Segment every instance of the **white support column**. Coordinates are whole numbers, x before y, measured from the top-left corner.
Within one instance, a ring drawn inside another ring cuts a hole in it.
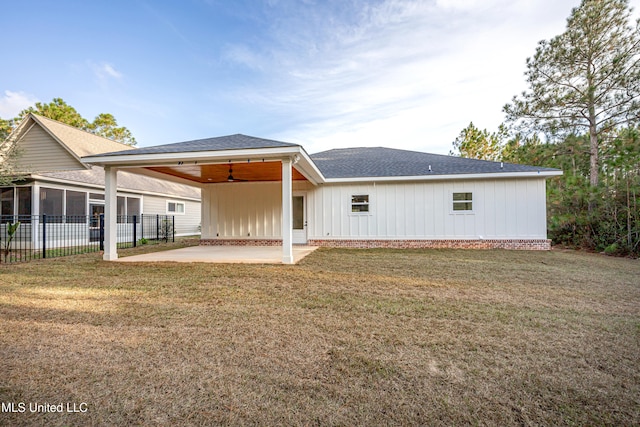
[[[292,190],[292,158],[287,158],[282,160],[282,239],[283,255],[282,262],[285,264],[294,264],[292,241],[293,241],[293,233]]]
[[[42,249],[42,246],[40,242],[39,230],[40,218],[42,217],[40,211],[40,187],[38,184],[34,184],[32,188],[32,202],[30,215],[32,216],[31,226],[32,228],[32,248]],[[37,215],[37,219],[35,218]]]
[[[105,192],[104,237],[105,238],[103,260],[108,261],[112,261],[117,260],[118,256],[117,251],[117,169],[112,167],[105,167]]]

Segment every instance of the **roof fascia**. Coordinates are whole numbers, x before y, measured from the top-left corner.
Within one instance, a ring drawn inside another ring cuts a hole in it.
[[[104,166],[121,167],[140,167],[163,166],[174,166],[192,161],[201,164],[205,164],[226,163],[230,161],[253,159],[266,159],[274,161],[279,160],[285,155],[294,155],[300,152],[298,145],[293,147],[279,147],[271,148],[210,151],[182,152],[141,154],[101,155],[95,155],[83,157],[82,161],[92,164]]]
[[[301,166],[295,168],[308,180],[315,185],[326,182],[326,179],[306,152],[303,147],[299,147],[300,149],[300,158],[296,164]]]
[[[36,124],[34,121],[31,125],[27,127],[26,124],[26,120],[23,120],[19,126],[22,127],[26,127],[26,129],[20,129],[16,128],[4,141],[0,142],[0,155],[3,155],[10,151],[14,147],[16,147],[21,138],[29,132]]]
[[[455,180],[486,179],[532,178],[546,178],[563,175],[563,171],[539,171],[535,172],[516,172],[494,173],[458,174],[423,176],[374,177],[338,178],[329,178],[324,181],[328,184],[335,183],[354,183],[377,182],[390,182],[413,181],[432,181]]]
[[[99,155],[88,156],[81,158],[84,162],[105,167],[110,166],[120,168],[140,168],[170,166],[179,166],[193,164],[203,165],[208,164],[223,164],[249,160],[256,161],[280,161],[284,158],[293,158],[297,156],[296,169],[308,180],[315,185],[324,182],[325,178],[315,164],[301,146],[290,146],[286,147],[274,147],[270,148],[210,151],[166,153],[109,155],[111,156]]]
[[[59,184],[76,187],[83,187],[100,189],[104,189],[104,185],[95,184],[69,180],[60,178],[50,177],[45,176],[41,175],[33,174],[31,176],[35,181],[42,182],[46,182]]]
[[[0,141],[0,153],[10,150],[17,142],[21,138],[23,134],[27,133],[33,126],[35,122],[28,126],[26,125],[31,117],[29,115],[22,120],[10,133],[4,141]]]

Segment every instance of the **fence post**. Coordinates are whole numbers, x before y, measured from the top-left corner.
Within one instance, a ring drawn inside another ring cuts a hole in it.
[[[47,222],[47,215],[43,213],[42,218],[42,227],[43,225],[42,234],[42,242],[43,240],[42,249],[42,257],[46,259],[46,250],[47,226],[46,228]]]
[[[99,217],[99,245],[100,251],[104,251],[104,214],[100,214]]]
[[[141,223],[141,239],[144,239],[144,214],[142,214],[140,215]]]
[[[175,242],[175,216],[176,215],[172,216],[172,242]]]
[[[137,244],[137,215],[133,215],[133,247],[135,248]]]
[[[159,214],[157,214],[156,217],[156,241],[159,241],[160,239],[160,231],[159,218]]]

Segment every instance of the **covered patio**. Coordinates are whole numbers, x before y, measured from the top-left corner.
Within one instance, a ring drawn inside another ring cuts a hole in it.
[[[190,263],[194,262],[213,263],[236,263],[259,264],[282,264],[282,249],[277,246],[193,246],[190,247],[119,258],[117,262],[181,262]],[[297,263],[305,257],[317,249],[318,247],[294,245],[292,250],[293,264]]]
[[[298,197],[294,200],[294,187],[308,189],[324,182],[324,177],[305,151],[300,145],[236,134],[227,136],[102,154],[82,158],[85,162],[103,167],[105,172],[105,248],[103,260],[117,261],[116,233],[118,169],[198,187],[202,194],[201,215],[202,239],[210,246],[204,247],[203,251],[220,252],[213,249],[216,245],[225,245],[222,251],[230,251],[228,244],[241,246],[266,245],[280,251],[280,263],[295,264],[294,244],[297,232],[305,232],[306,220],[303,216],[294,218],[297,209],[304,208],[304,198]]]

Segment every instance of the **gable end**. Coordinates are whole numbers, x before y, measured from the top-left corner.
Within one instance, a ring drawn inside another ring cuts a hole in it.
[[[82,170],[87,169],[86,165],[79,161],[46,131],[40,125],[36,123],[21,137],[17,144],[19,155],[18,159],[19,169],[23,172],[45,172],[69,170]]]

